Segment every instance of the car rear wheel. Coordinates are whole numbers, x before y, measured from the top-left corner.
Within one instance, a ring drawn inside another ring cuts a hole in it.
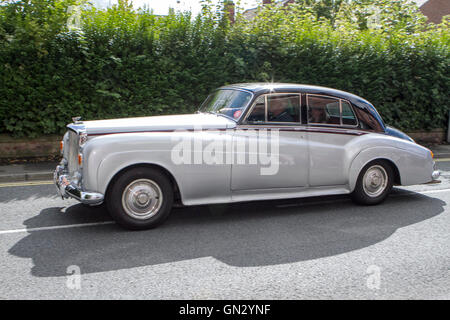
[[[106,202],[109,211],[112,217],[117,223],[126,228],[132,230],[138,230],[154,228],[163,222],[169,216],[173,202],[173,189],[170,181],[164,173],[154,168],[139,167],[131,169],[120,175],[116,180],[108,192]]]
[[[393,187],[393,170],[391,166],[387,161],[381,160],[377,160],[368,164],[361,170],[354,190],[351,195],[353,201],[359,204],[368,205],[375,205],[384,201]]]

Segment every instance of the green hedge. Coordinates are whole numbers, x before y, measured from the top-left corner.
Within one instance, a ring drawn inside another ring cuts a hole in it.
[[[300,6],[293,5],[289,10],[272,7],[261,9],[257,17],[249,22],[238,15],[235,25],[231,25],[221,11],[215,11],[206,6],[201,15],[193,18],[187,13],[159,17],[146,10],[133,11],[124,0],[117,6],[103,11],[84,6],[82,13],[82,29],[69,31],[66,24],[68,18],[67,7],[77,2],[64,0],[39,0],[35,1],[20,1],[0,6],[0,133],[31,137],[62,132],[72,116],[79,115],[86,119],[93,119],[191,112],[195,110],[211,89],[228,83],[254,81],[274,81],[312,84],[333,87],[358,94],[372,102],[386,122],[405,130],[445,128],[449,108],[450,56],[449,23],[445,22],[439,26],[426,26],[419,20],[399,20],[397,24],[382,22],[380,27],[369,28],[365,23],[351,23],[347,15],[338,15],[348,9],[343,6],[331,22]]]

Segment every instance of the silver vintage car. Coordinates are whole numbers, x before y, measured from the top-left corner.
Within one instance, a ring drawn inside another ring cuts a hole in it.
[[[92,121],[75,120],[70,124],[61,144],[63,158],[53,174],[58,191],[63,198],[72,197],[87,205],[105,204],[112,217],[121,225],[130,229],[144,229],[157,226],[167,218],[175,201],[185,206],[259,200],[342,194],[349,194],[356,203],[368,205],[378,204],[386,198],[393,185],[411,185],[431,182],[439,177],[431,150],[417,144],[404,133],[386,125],[372,104],[360,97],[343,91],[317,86],[274,83],[249,83],[229,85],[219,88],[210,94],[195,114],[146,117]]]

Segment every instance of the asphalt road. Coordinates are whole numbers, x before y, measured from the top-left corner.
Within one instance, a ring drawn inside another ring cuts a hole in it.
[[[196,207],[175,209],[167,223],[155,230],[136,232],[125,231],[110,221],[106,212],[100,208],[87,208],[72,200],[62,200],[55,196],[54,186],[49,184],[0,186],[0,299],[101,299],[105,298],[138,299],[358,299],[450,299],[450,208],[450,161],[437,163],[443,173],[442,184],[397,188],[384,204],[373,207],[356,206],[345,196],[248,203],[230,206]]]

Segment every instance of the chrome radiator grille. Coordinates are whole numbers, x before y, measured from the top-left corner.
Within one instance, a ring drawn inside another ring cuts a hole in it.
[[[78,160],[79,143],[78,139],[78,134],[71,130],[69,130],[68,149],[67,155],[68,169],[69,175],[71,176],[79,169]]]

